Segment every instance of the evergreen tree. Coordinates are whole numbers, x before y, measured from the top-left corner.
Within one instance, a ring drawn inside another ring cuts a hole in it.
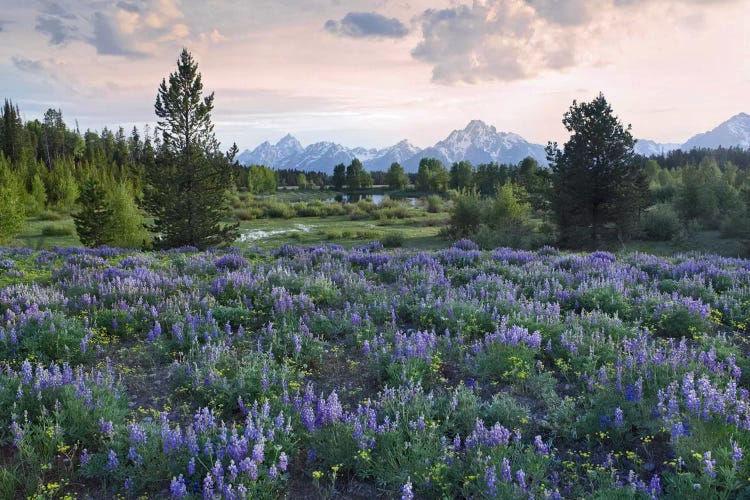
[[[83,182],[82,184],[78,201],[80,208],[79,212],[73,215],[75,226],[80,240],[84,245],[92,247],[103,245],[107,243],[105,236],[105,231],[110,214],[105,202],[106,193],[100,182],[92,176]]]
[[[472,188],[474,184],[474,174],[472,164],[467,161],[463,161],[459,162],[454,162],[450,171],[450,187],[459,190]]]
[[[420,161],[416,178],[416,189],[422,191],[430,191],[441,192],[447,190],[450,182],[450,175],[448,171],[444,166],[440,160],[433,158],[422,158]]]
[[[563,119],[565,129],[573,135],[560,151],[555,143],[548,143],[547,154],[553,170],[553,209],[557,218],[560,234],[560,244],[568,246],[587,244],[595,248],[602,243],[604,229],[607,224],[624,222],[638,217],[638,203],[630,203],[631,199],[641,199],[640,192],[647,184],[639,180],[644,175],[635,157],[633,150],[635,142],[630,132],[630,126],[625,128],[614,114],[603,95],[599,94],[592,102],[578,104],[575,100]]]
[[[9,159],[0,151],[0,188],[0,243],[4,243],[23,230],[25,223],[25,214],[22,193],[24,191],[20,179],[11,171]]]
[[[44,210],[46,206],[47,196],[44,182],[39,174],[35,174],[32,179],[29,204],[29,215],[35,215]]]
[[[132,192],[132,188],[125,183],[119,182],[105,196],[106,214],[103,236],[105,244],[116,247],[127,248],[138,248],[144,246],[148,239],[148,235],[144,228],[144,222],[143,217],[136,204]]]
[[[402,166],[399,163],[395,162],[391,164],[391,165],[386,175],[385,180],[388,185],[390,189],[396,190],[403,189],[407,186],[409,181]]]
[[[372,177],[365,171],[361,162],[356,158],[354,158],[351,163],[346,169],[346,183],[349,190],[355,190],[366,187],[370,187],[372,184]]]
[[[342,163],[335,166],[333,170],[332,183],[333,187],[337,190],[341,191],[346,183],[346,166]]]
[[[24,143],[24,129],[20,114],[19,108],[13,104],[10,100],[6,99],[0,114],[0,149],[13,165],[17,165],[21,159]]]
[[[227,196],[227,189],[231,182],[231,169],[226,156],[219,151],[219,144],[215,137],[211,121],[214,93],[202,98],[203,86],[197,64],[187,50],[183,49],[177,62],[177,70],[169,75],[169,81],[162,80],[157,95],[155,106],[161,140],[154,163],[146,171],[148,184],[145,190],[145,205],[154,218],[153,230],[158,234],[160,246],[169,247],[191,245],[202,248],[228,243],[236,238],[238,224],[222,223],[230,214]]]

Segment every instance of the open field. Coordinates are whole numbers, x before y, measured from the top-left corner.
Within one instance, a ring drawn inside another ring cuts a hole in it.
[[[116,497],[229,498],[416,497],[527,498],[732,498],[749,493],[750,464],[742,452],[750,446],[749,362],[746,338],[750,313],[750,261],[692,254],[658,257],[645,254],[569,254],[546,248],[536,253],[504,249],[480,253],[467,241],[439,251],[385,250],[374,243],[349,249],[327,246],[199,252],[188,248],[157,253],[105,249],[0,250],[0,498]]]

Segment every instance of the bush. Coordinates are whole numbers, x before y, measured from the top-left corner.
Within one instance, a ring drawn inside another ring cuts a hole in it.
[[[57,237],[66,236],[70,236],[74,234],[74,228],[68,225],[64,224],[48,224],[43,227],[41,232],[43,236]]]
[[[357,239],[378,239],[382,237],[382,233],[376,231],[366,230],[358,230],[357,232],[356,230],[356,235]]]
[[[440,196],[436,195],[432,195],[426,198],[426,208],[429,213],[438,213],[444,211],[444,201]]]
[[[406,207],[402,206],[392,206],[394,207],[382,208],[378,209],[376,213],[379,220],[402,219],[409,217],[409,211]]]
[[[383,247],[390,248],[394,248],[403,246],[404,240],[404,235],[400,232],[392,232],[383,237],[380,241]]]
[[[263,212],[259,209],[255,208],[246,208],[244,209],[238,209],[234,211],[235,216],[238,220],[245,221],[254,220],[262,216]]]
[[[680,233],[681,226],[680,220],[677,213],[671,205],[662,203],[654,206],[645,213],[642,222],[642,229],[645,237],[650,240],[659,241],[665,241],[670,240]]]
[[[720,230],[722,238],[741,238],[750,232],[750,223],[747,216],[744,211],[738,210],[728,215],[721,221]]]
[[[62,215],[56,212],[47,210],[41,212],[37,215],[37,219],[41,221],[58,221],[62,219]]]
[[[478,228],[481,221],[483,203],[477,195],[473,194],[466,194],[458,197],[454,205],[450,220],[450,231],[454,238],[461,238],[466,237],[474,233]]]
[[[295,211],[292,206],[287,203],[274,201],[270,201],[267,205],[266,214],[269,218],[282,218],[287,219],[291,218],[295,216]]]

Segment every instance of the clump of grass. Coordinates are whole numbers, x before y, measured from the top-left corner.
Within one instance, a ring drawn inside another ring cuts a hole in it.
[[[62,219],[62,215],[56,212],[48,210],[44,210],[38,214],[37,219],[41,221],[58,221]]]
[[[383,247],[389,248],[393,248],[402,247],[404,242],[404,235],[400,232],[391,232],[382,238],[380,241]]]
[[[43,236],[57,237],[64,236],[70,236],[75,233],[75,229],[69,225],[59,224],[47,224],[42,228],[41,232]]]

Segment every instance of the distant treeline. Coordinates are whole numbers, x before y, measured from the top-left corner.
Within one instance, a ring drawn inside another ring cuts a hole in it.
[[[712,158],[722,168],[731,163],[741,169],[746,169],[750,168],[750,149],[745,149],[738,147],[730,147],[728,148],[720,147],[715,149],[703,148],[696,148],[688,151],[676,150],[660,155],[652,155],[649,158],[657,161],[662,168],[672,169],[687,165],[697,165],[707,158]]]

